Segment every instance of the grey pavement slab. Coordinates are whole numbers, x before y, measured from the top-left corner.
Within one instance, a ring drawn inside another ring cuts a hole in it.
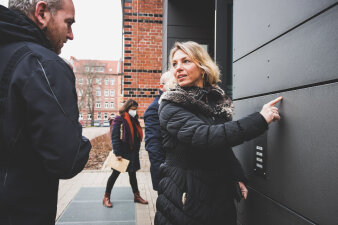
[[[73,201],[97,201],[101,202],[105,191],[105,187],[83,187],[74,198]],[[127,201],[133,201],[134,196],[130,187],[114,187],[111,194],[111,200],[114,201],[126,200]]]
[[[130,187],[114,187],[112,191],[111,198],[112,203],[113,201],[113,208],[107,208],[102,205],[102,200],[105,189],[104,187],[82,187],[63,213],[60,217],[56,224],[59,225],[65,224],[70,225],[77,224],[108,225],[136,225],[136,211],[135,204],[133,200],[133,196],[132,191]]]

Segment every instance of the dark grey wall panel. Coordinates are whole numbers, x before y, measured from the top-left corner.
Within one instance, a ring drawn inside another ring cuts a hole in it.
[[[300,216],[263,195],[248,187],[249,194],[247,199],[244,201],[242,200],[238,206],[238,219],[239,225],[314,225],[314,223],[305,218]]]
[[[336,6],[314,18],[296,29],[270,43],[262,48],[245,57],[233,64],[234,78],[234,97],[235,99],[283,90],[325,81],[338,79],[338,4]]]
[[[252,141],[234,148],[234,152],[238,156],[250,178],[250,185],[259,192],[278,202],[284,206],[316,223],[323,225],[337,225],[338,199],[338,181],[337,177],[338,171],[338,143],[337,139],[338,129],[338,119],[337,115],[338,109],[337,99],[338,93],[338,82],[334,83],[281,93],[284,99],[278,106],[282,116],[282,120],[276,123],[271,124],[267,134],[267,179],[257,176],[253,171],[255,148]],[[254,111],[259,111],[263,104],[280,95],[269,95],[242,100],[235,101],[235,120]]]
[[[236,0],[234,3],[234,61],[268,42],[294,27],[328,7],[337,2],[337,0],[277,0],[261,0],[257,1],[249,0]]]
[[[170,50],[175,42],[176,41],[188,41],[190,40],[209,45],[209,53],[213,56],[214,48],[214,22],[215,0],[208,1],[200,0],[187,0],[183,1],[179,0],[166,0],[164,5],[167,9],[165,14],[166,18],[163,18],[167,23],[166,33],[164,34],[167,36],[162,39],[167,42],[167,56],[163,57],[162,66],[164,69],[168,63],[168,54],[170,54]]]
[[[193,38],[197,37],[203,39],[210,39],[210,32],[213,32],[213,29],[211,29],[208,27],[198,27],[198,29],[195,28],[197,27],[187,26],[170,26],[170,29],[168,29],[168,37],[177,37],[186,39]]]
[[[169,11],[168,24],[169,26],[173,25],[190,26],[209,27],[213,28],[212,24],[214,23],[214,12],[215,8],[214,4],[215,4],[214,0],[204,1],[206,0],[168,0],[168,7]]]

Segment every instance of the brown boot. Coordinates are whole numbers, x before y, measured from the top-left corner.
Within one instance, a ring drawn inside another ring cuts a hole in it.
[[[137,193],[134,193],[134,202],[140,203],[143,204],[148,204],[148,201],[145,200],[141,197],[139,192],[135,192]]]
[[[112,208],[113,206],[110,200],[110,193],[105,193],[103,200],[103,205],[108,208]]]

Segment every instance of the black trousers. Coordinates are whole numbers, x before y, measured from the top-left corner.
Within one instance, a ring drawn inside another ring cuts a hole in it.
[[[113,171],[107,182],[106,189],[106,193],[111,193],[111,191],[115,183],[115,182],[120,174],[120,172],[116,170],[113,169]],[[139,192],[138,187],[136,175],[136,172],[128,172],[129,176],[129,180],[133,191],[133,193],[135,193]]]

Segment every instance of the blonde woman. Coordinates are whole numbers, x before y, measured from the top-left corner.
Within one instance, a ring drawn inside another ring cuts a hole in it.
[[[246,180],[240,165],[233,153],[231,147],[254,138],[263,133],[271,122],[280,119],[278,108],[274,106],[282,97],[278,98],[263,106],[262,110],[237,121],[231,121],[233,110],[232,101],[217,84],[220,80],[220,73],[218,68],[205,50],[197,43],[189,41],[184,43],[176,43],[170,53],[170,64],[177,83],[176,88],[166,92],[162,95],[159,110],[160,125],[163,137],[163,147],[166,155],[165,161],[160,168],[160,180],[158,188],[157,211],[155,218],[155,225],[169,224],[174,225],[204,225],[208,224],[217,225],[223,224],[236,225],[236,210],[234,205],[235,185],[239,186],[245,199],[248,191],[245,186]]]

